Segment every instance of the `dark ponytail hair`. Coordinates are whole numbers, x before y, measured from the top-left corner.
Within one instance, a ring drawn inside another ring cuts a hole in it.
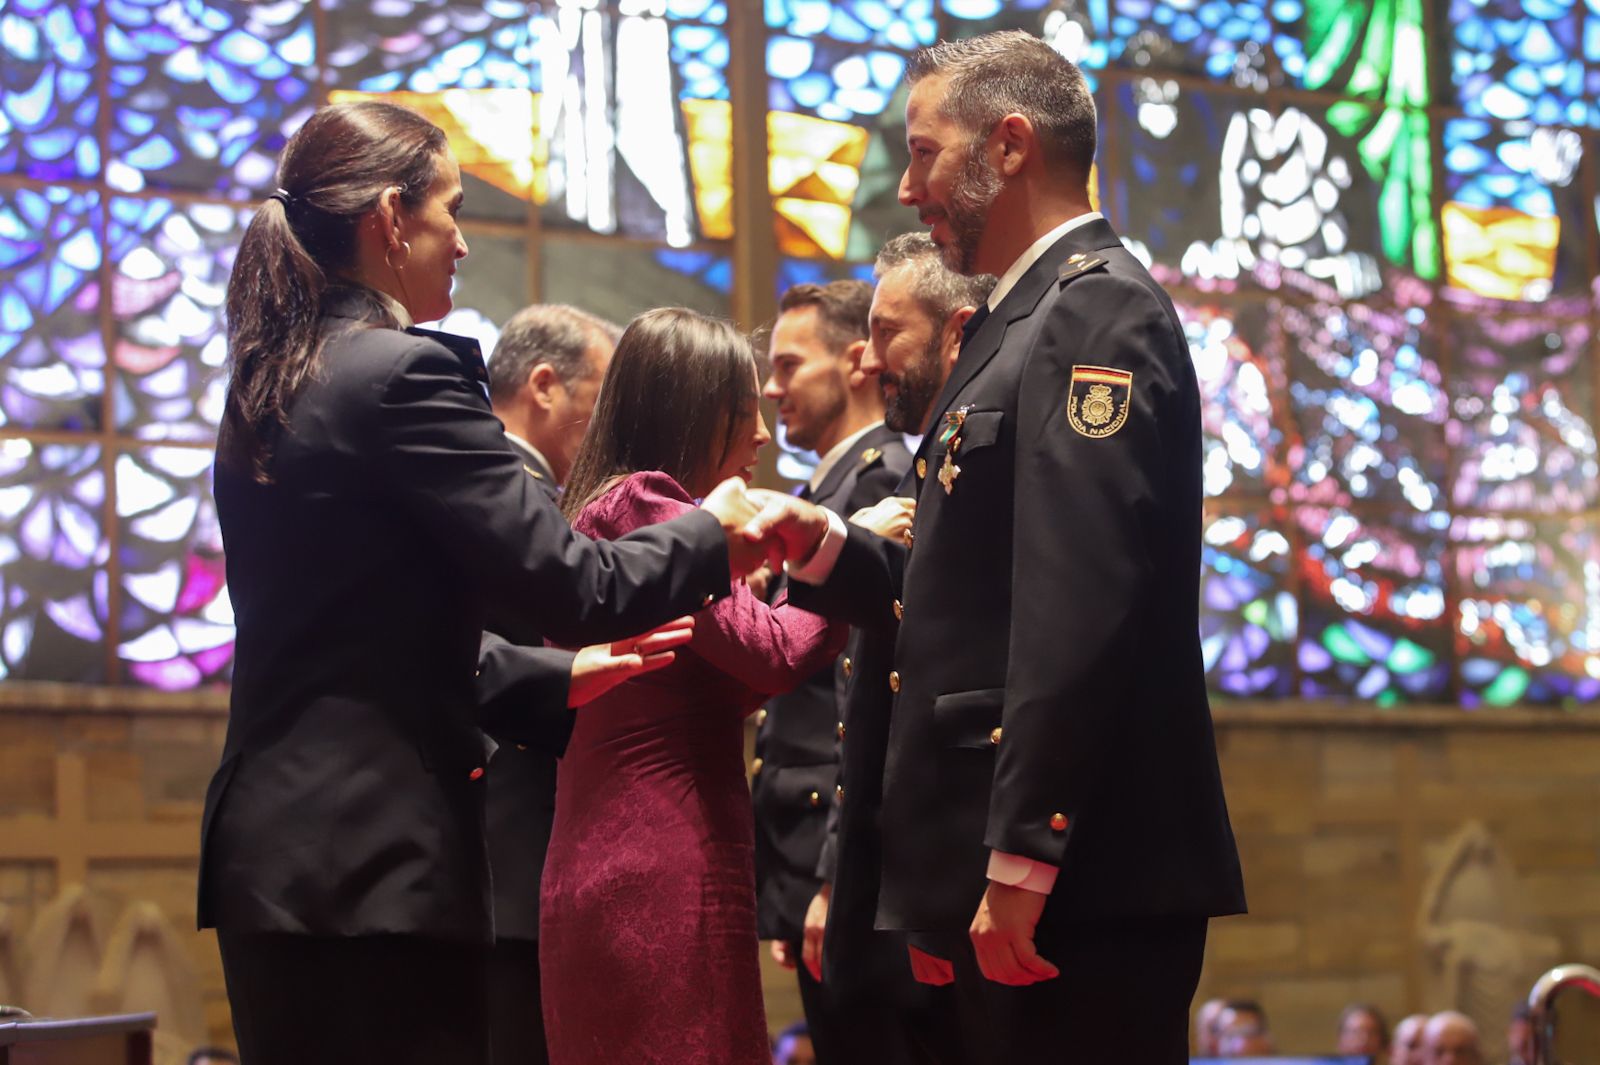
[[[226,291],[226,311],[230,377],[218,448],[219,461],[234,470],[248,469],[255,480],[267,484],[271,441],[287,421],[288,406],[301,385],[317,371],[324,339],[322,325],[324,299],[354,262],[358,226],[386,189],[397,186],[407,207],[420,207],[434,182],[447,138],[437,126],[414,112],[388,103],[366,101],[331,105],[318,110],[288,141],[279,163],[279,190],[256,211],[240,245]],[[375,294],[351,284],[369,299],[375,320],[396,324]]]
[[[661,308],[639,315],[624,330],[605,375],[593,414],[562,495],[562,509],[570,519],[605,491],[615,478],[640,471],[663,471],[690,491],[711,486],[697,484],[712,475],[729,452],[741,423],[758,404],[755,357],[748,339],[729,322],[682,308]]]

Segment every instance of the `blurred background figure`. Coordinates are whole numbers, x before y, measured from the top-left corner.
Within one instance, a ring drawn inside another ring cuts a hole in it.
[[[1423,1044],[1423,1030],[1428,1020],[1428,1014],[1413,1014],[1402,1019],[1394,1028],[1391,1043],[1391,1056],[1393,1065],[1425,1065],[1426,1060]]]
[[[493,413],[504,423],[508,437],[529,462],[534,473],[553,487],[564,483],[593,412],[600,384],[621,331],[617,325],[574,307],[556,304],[527,306],[508,320],[487,364]]]
[[[1196,1009],[1193,1021],[1193,1040],[1196,1057],[1216,1057],[1218,1052],[1217,1022],[1228,1003],[1226,999],[1218,997],[1207,1000]]]
[[[1446,1011],[1431,1016],[1423,1028],[1424,1064],[1429,1065],[1484,1065],[1479,1032],[1475,1023],[1463,1013]]]
[[[804,1021],[798,1021],[781,1030],[776,1039],[773,1055],[773,1065],[818,1065],[810,1036]]]
[[[1382,1014],[1376,1007],[1361,1002],[1349,1005],[1342,1013],[1339,1026],[1337,1047],[1338,1053],[1350,1055],[1369,1055],[1377,1062],[1385,1061],[1388,1048],[1388,1026]]]
[[[1263,1007],[1253,1000],[1230,1000],[1219,1015],[1216,1025],[1217,1037],[1217,1057],[1246,1057],[1272,1054],[1275,1049]]]
[[[1517,1007],[1513,1013],[1506,1031],[1507,1055],[1507,1065],[1534,1065],[1535,1056],[1534,1028],[1531,1012],[1525,1004]]]

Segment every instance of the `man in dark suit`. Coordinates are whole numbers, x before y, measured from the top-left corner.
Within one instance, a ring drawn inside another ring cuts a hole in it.
[[[1208,917],[1243,911],[1242,879],[1222,791],[1197,635],[1202,482],[1198,387],[1172,303],[1088,201],[1097,121],[1080,71],[1039,39],[1004,32],[922,49],[908,67],[907,137],[912,159],[900,187],[954,270],[999,275],[994,291],[968,324],[958,364],[940,394],[914,464],[919,502],[910,547],[852,530],[788,497],[768,496],[767,518],[784,518],[801,541],[822,521],[830,532],[812,559],[789,572],[796,603],[870,628],[900,622],[888,684],[893,699],[882,798],[883,866],[877,925],[916,932],[912,963],[921,980],[956,983],[969,1047],[995,1061],[1127,1061],[1163,1065],[1187,1060],[1187,1009],[1199,977]]]
[[[897,1033],[878,994],[840,998],[829,993],[810,966],[800,964],[807,908],[826,906],[826,883],[817,871],[837,787],[842,664],[836,661],[788,694],[776,696],[759,712],[752,796],[756,820],[757,928],[783,966],[796,969],[808,1029],[821,1065],[858,1060],[888,1064],[904,1060],[894,1042]],[[873,287],[864,281],[840,280],[823,285],[799,284],[783,294],[771,336],[769,376],[762,393],[774,402],[788,443],[822,456],[801,496],[846,517],[891,495],[911,464],[903,436],[884,424],[883,396],[877,380],[862,370]]]
[[[550,648],[516,646],[491,633],[484,633],[477,680],[480,705],[527,717],[531,712],[542,725],[541,742],[508,742],[498,748],[487,772],[486,827],[493,887],[495,942],[488,961],[490,1041],[496,1062],[524,1065],[547,1062],[538,966],[539,888],[554,812],[556,760],[565,750],[572,726],[574,652]],[[556,500],[591,416],[600,385],[620,331],[614,324],[567,305],[532,305],[507,321],[487,365],[491,406],[529,474],[552,501]]]

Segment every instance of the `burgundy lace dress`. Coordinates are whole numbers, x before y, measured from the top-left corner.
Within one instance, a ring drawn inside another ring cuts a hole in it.
[[[731,596],[697,615],[693,640],[669,667],[625,683],[579,710],[568,750],[559,765],[555,820],[543,877],[540,908],[540,962],[547,1036],[552,1065],[765,1065],[770,1061],[758,968],[751,805],[743,764],[743,718],[771,694],[789,689],[827,663],[842,647],[845,630],[790,606],[767,607],[740,583]],[[633,474],[583,510],[574,526],[589,535],[609,538],[676,516],[694,505],[684,490],[664,473]]]

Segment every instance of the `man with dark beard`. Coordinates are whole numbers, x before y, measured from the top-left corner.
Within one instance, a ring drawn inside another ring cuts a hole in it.
[[[882,846],[878,824],[891,697],[887,683],[898,624],[890,622],[854,631],[842,664],[846,694],[841,701],[839,785],[818,870],[823,883],[806,914],[804,959],[830,997],[859,1022],[856,1038],[831,1057],[818,1042],[819,1065],[965,1064],[972,1057],[963,1049],[949,990],[917,984],[909,972],[904,934],[874,930]],[[922,435],[931,405],[955,363],[964,326],[995,282],[992,277],[966,277],[947,271],[927,234],[912,233],[893,238],[877,256],[870,316],[870,343],[859,364],[882,385],[886,427],[897,432]],[[911,490],[909,476],[898,494]]]
[[[1042,41],[1013,31],[923,48],[908,64],[907,138],[912,158],[899,188],[954,271],[998,273],[1000,281],[968,325],[957,365],[941,390],[915,463],[917,503],[912,547],[868,536],[786,497],[766,496],[763,520],[788,520],[799,558],[821,522],[829,529],[813,557],[790,570],[795,603],[869,628],[900,622],[887,684],[891,706],[881,812],[883,858],[876,926],[912,933],[911,966],[921,981],[954,982],[972,1060],[1185,1063],[1188,1008],[1200,975],[1208,918],[1243,911],[1242,878],[1222,790],[1198,637],[1202,486],[1199,393],[1182,330],[1169,299],[1090,204],[1087,183],[1095,153],[1096,109],[1080,71]]]

